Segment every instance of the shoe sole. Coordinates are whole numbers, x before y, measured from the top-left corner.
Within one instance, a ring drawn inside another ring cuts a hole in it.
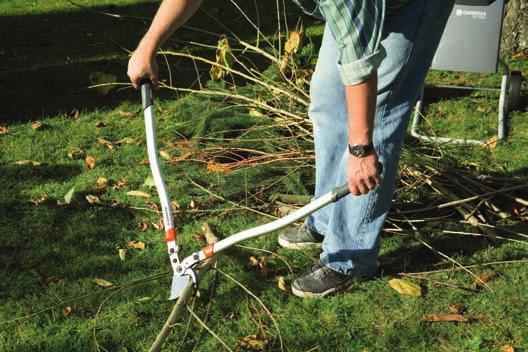
[[[321,293],[316,293],[297,290],[292,284],[291,289],[291,290],[294,295],[298,297],[305,298],[323,298],[335,292],[344,291],[352,284],[354,280],[352,279],[351,279],[336,287],[332,288],[331,288]]]
[[[297,250],[309,248],[321,248],[322,246],[322,242],[296,242],[298,243],[289,242],[279,237],[278,239],[278,243],[281,247],[289,249],[297,249]]]

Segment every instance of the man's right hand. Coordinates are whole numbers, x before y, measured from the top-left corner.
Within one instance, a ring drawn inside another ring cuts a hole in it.
[[[141,80],[147,78],[151,81],[154,88],[158,88],[158,67],[156,59],[156,51],[145,48],[141,42],[137,49],[133,53],[128,64],[128,71],[127,73],[133,86],[138,90]]]

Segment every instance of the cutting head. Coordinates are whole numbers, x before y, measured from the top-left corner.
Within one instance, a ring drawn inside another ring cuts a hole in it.
[[[194,279],[189,275],[184,275],[174,274],[172,282],[171,291],[170,297],[169,300],[173,300],[179,298],[182,292],[189,282],[189,281]]]

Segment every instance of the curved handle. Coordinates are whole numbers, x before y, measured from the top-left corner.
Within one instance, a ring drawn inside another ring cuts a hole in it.
[[[336,202],[350,193],[350,191],[347,183],[344,183],[346,184],[336,187],[331,191],[334,197],[332,202]],[[383,165],[382,163],[378,163],[379,173],[381,174],[383,171]]]
[[[153,104],[152,85],[151,81],[148,79],[142,79],[140,83],[140,87],[142,98],[143,109],[145,109]]]

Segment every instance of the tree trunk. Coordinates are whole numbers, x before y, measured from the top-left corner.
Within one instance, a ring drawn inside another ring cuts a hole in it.
[[[501,51],[502,55],[506,57],[510,56],[514,53],[524,50],[528,50],[528,0],[510,0],[506,5],[503,29]]]

